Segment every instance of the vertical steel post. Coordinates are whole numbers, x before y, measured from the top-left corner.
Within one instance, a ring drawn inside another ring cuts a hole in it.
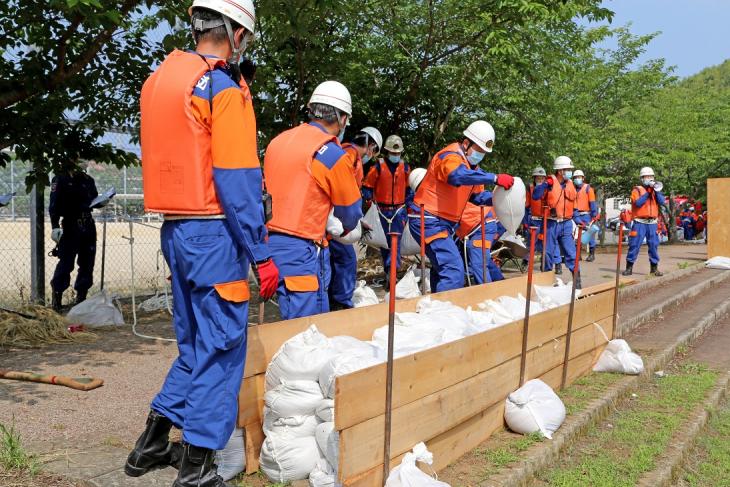
[[[525,384],[526,358],[527,351],[530,313],[532,286],[532,281],[534,269],[535,245],[535,240],[537,231],[537,227],[531,226],[530,229],[530,249],[528,267],[526,298],[525,314],[523,330],[522,351],[521,356],[520,379],[520,387]]]
[[[619,237],[617,249],[617,258],[615,276],[614,303],[612,329],[612,338],[617,338],[617,330],[618,308],[620,276],[622,251],[623,231],[623,222],[620,222],[619,227]]]
[[[571,300],[569,309],[568,324],[566,337],[564,361],[562,374],[561,389],[564,389],[566,385],[569,362],[573,323],[577,279],[580,273],[581,237],[582,237],[583,225],[578,226],[578,233],[576,243],[576,253],[573,272],[573,279],[571,295]]]
[[[398,233],[390,233],[391,241],[391,263],[390,270],[389,303],[388,342],[388,348],[386,378],[385,428],[384,435],[383,487],[385,486],[390,470],[391,432],[392,404],[393,372],[394,338],[395,314],[395,292],[397,276],[396,272],[397,246]]]

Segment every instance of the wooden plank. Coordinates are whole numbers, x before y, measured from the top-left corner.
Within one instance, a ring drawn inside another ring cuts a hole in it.
[[[388,308],[387,302],[378,305],[341,311],[250,327],[248,332],[247,355],[244,377],[250,377],[265,372],[271,359],[285,341],[315,324],[322,333],[328,336],[347,335],[364,340],[370,340],[375,329],[387,324]],[[502,281],[430,295],[433,299],[451,302],[462,307],[473,306],[488,299],[494,299],[501,296],[517,296],[518,292],[524,294],[526,286],[526,275]],[[420,297],[411,299],[396,301],[396,312],[414,312]],[[554,277],[552,272],[535,274],[533,282],[538,285],[551,285]]]
[[[391,453],[395,455],[406,452],[420,441],[438,436],[493,405],[502,401],[519,386],[519,369],[520,357],[518,356],[483,373],[423,398],[393,410]],[[354,477],[382,462],[384,414],[340,432],[340,458],[339,471],[342,479]],[[527,367],[528,377],[538,377],[561,364],[564,358],[565,340],[565,335],[554,342],[549,342],[528,352]],[[594,326],[586,326],[574,332],[571,349],[571,359],[605,344],[603,334]],[[610,326],[611,318],[604,318],[602,326]]]
[[[730,196],[730,178],[707,179],[708,224],[708,258],[719,256],[723,256],[730,257]]]
[[[259,468],[259,459],[262,445],[265,438],[261,424],[257,423],[251,423],[244,428],[246,467],[246,474],[252,474],[258,472]]]
[[[397,386],[393,392],[393,408],[398,407],[460,382],[520,355],[521,349],[523,322],[519,321],[507,325],[398,359],[394,363],[394,382]],[[385,363],[336,378],[335,408],[336,429],[340,431],[384,413],[384,403],[386,368]],[[528,350],[564,335],[567,328],[568,305],[531,316]],[[574,329],[577,330],[598,320],[611,316],[613,311],[613,294],[608,291],[579,300],[575,306]]]
[[[615,281],[610,281],[588,287],[581,290],[581,296],[583,297],[604,292],[606,291],[613,290],[615,286]],[[632,277],[620,277],[619,285],[627,286],[635,284],[639,280]]]
[[[265,381],[265,374],[261,374],[244,379],[239,393],[238,404],[239,409],[237,422],[239,427],[243,428],[253,422],[262,422],[262,414],[264,403]]]

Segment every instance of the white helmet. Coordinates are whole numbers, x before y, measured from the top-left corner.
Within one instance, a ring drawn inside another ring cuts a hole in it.
[[[654,177],[655,175],[653,169],[650,167],[643,167],[640,171],[640,177],[642,178],[646,176],[649,176]]]
[[[352,105],[350,92],[344,85],[336,81],[327,81],[320,84],[314,91],[309,101],[309,104],[315,103],[327,105],[331,106],[340,110],[347,114],[348,116],[352,116]]]
[[[474,122],[464,131],[464,135],[482,149],[487,152],[492,152],[495,140],[495,132],[493,127],[486,121],[479,120]]]
[[[537,167],[533,170],[532,175],[533,177],[537,177],[539,176],[546,177],[547,175],[545,169],[541,167]]]
[[[409,187],[415,192],[427,174],[427,170],[423,168],[414,168],[410,173],[408,181]]]
[[[383,145],[383,139],[381,134],[379,130],[373,127],[368,126],[362,129],[360,132],[368,134],[377,145],[378,146],[378,150],[382,149]]]
[[[402,139],[397,135],[390,135],[386,140],[384,149],[391,153],[398,154],[402,153],[404,149],[404,145]]]
[[[253,41],[255,37],[255,25],[256,19],[255,8],[252,0],[194,0],[192,5],[187,12],[192,16],[193,8],[204,8],[219,13],[223,16],[223,23],[226,27],[233,52],[233,59],[236,63],[242,54]],[[238,50],[234,46],[233,33],[230,22],[232,20],[243,27],[250,33],[245,35],[240,44]],[[196,20],[193,25],[193,31],[202,31],[222,25],[217,21],[207,23],[201,20]]]
[[[576,170],[573,174],[574,177],[585,177],[585,175],[583,171],[581,170]]]
[[[571,169],[575,168],[574,167],[572,161],[569,157],[565,156],[558,156],[554,161],[553,170]]]

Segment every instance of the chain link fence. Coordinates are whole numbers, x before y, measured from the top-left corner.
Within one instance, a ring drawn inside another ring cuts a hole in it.
[[[113,186],[118,194],[107,207],[93,212],[98,234],[94,272],[94,284],[90,291],[90,295],[100,290],[103,272],[104,289],[121,298],[127,298],[134,292],[139,296],[150,296],[163,291],[168,273],[161,254],[159,232],[162,222],[158,216],[144,215],[141,166],[134,166],[121,169],[91,162],[87,173],[94,178],[100,194]],[[31,166],[27,163],[15,160],[0,170],[0,196],[13,192],[17,193],[7,206],[0,208],[0,306],[17,307],[29,302],[31,294],[31,197],[24,181]],[[123,132],[107,132],[102,141],[138,154],[140,148],[133,143],[131,135]],[[48,214],[49,188],[45,188],[44,253],[49,253],[56,245],[51,239],[51,226]],[[50,302],[50,283],[59,259],[45,254],[46,299]],[[76,270],[72,274],[71,286],[64,295],[64,303],[70,303],[74,298],[73,286],[76,275]]]

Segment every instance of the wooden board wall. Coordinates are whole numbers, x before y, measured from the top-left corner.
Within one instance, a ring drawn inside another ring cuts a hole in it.
[[[730,178],[707,179],[707,188],[708,234],[708,258],[719,256],[723,256],[730,257]]]

